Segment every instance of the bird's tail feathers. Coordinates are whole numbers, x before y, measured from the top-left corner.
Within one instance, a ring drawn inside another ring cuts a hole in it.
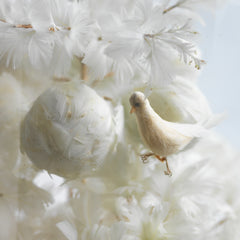
[[[209,129],[214,127],[223,121],[227,116],[227,114],[226,113],[223,113],[219,114],[213,114],[211,117],[197,123],[207,129]]]

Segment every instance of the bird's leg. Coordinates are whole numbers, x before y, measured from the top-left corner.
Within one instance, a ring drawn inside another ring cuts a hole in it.
[[[151,153],[142,154],[140,155],[142,159],[143,163],[147,163],[148,161],[148,157],[153,156],[154,156],[159,160],[162,162],[166,162],[166,165],[167,171],[164,171],[165,175],[173,176],[172,175],[172,173],[168,165],[167,159],[166,157],[162,157],[158,155],[154,154],[156,153],[149,152]]]
[[[155,154],[151,152],[150,153],[142,154],[140,155],[143,162],[143,163],[147,163],[148,161],[148,157],[149,157],[154,155],[155,157]]]
[[[168,162],[166,158],[166,163],[167,171],[164,171],[165,175],[169,175],[171,178],[172,174],[172,173],[168,165]]]
[[[164,171],[165,175],[169,175],[171,178],[172,174],[171,170],[170,170],[168,165],[167,158],[165,157],[161,157],[158,155],[156,155],[154,156],[162,162],[164,162],[165,160],[166,164],[167,171]]]

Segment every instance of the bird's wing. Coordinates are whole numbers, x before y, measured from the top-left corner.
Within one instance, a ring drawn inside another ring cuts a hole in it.
[[[199,138],[193,138],[193,139],[179,151],[183,152],[181,151],[186,151],[193,148],[200,140]]]
[[[208,131],[202,126],[198,124],[191,124],[177,123],[169,122],[165,121],[164,123],[170,128],[175,131],[187,137],[191,137],[192,138],[197,137],[201,137],[207,134]]]

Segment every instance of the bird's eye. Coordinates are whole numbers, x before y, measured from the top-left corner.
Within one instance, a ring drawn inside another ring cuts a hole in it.
[[[134,105],[135,107],[139,107],[140,105],[140,103],[135,103]]]

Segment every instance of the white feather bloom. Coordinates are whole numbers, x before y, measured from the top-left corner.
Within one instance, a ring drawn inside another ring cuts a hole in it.
[[[93,33],[92,28],[92,22],[89,17],[89,13],[86,5],[81,2],[64,0],[63,1],[55,0],[51,1],[47,0],[40,1],[32,0],[33,1],[22,0],[9,2],[4,0],[0,5],[0,55],[1,65],[10,66],[14,69],[21,67],[29,70],[29,65],[35,69],[42,70],[56,74],[64,74],[69,70],[73,56],[81,57],[86,46]]]
[[[74,185],[77,194],[68,202],[75,216],[74,224],[80,239],[133,239],[137,240],[144,239],[185,239],[189,240],[196,239],[209,239],[213,240],[224,239],[219,236],[232,236],[235,240],[239,231],[235,231],[228,235],[227,234],[231,229],[231,224],[235,229],[239,221],[235,216],[239,210],[239,205],[235,201],[239,196],[239,192],[228,187],[240,185],[235,181],[228,178],[234,172],[228,168],[227,175],[222,173],[230,162],[234,163],[237,159],[232,149],[227,149],[225,142],[219,141],[217,137],[212,136],[203,140],[193,149],[174,157],[171,162],[174,172],[173,178],[169,178],[161,174],[161,164],[158,160],[148,164],[141,164],[132,146],[120,148],[114,159],[115,168],[110,168],[114,173],[105,171],[104,177],[96,181],[92,181],[93,186],[89,186],[90,179]],[[104,191],[98,192],[99,183],[104,186]],[[217,148],[224,149],[219,154]],[[70,187],[74,186],[70,182]],[[117,229],[122,230],[118,233]],[[208,145],[208,151],[205,150]]]
[[[192,23],[198,16],[198,7],[217,4],[226,0],[40,0],[0,0],[0,72],[11,71],[15,78],[8,74],[0,75],[0,239],[44,240],[147,240],[151,239],[192,240],[239,240],[240,232],[240,198],[239,153],[230,148],[226,142],[214,135],[203,136],[193,147],[168,157],[168,162],[173,174],[171,179],[163,174],[164,164],[151,156],[148,163],[143,163],[139,155],[147,150],[140,142],[134,117],[129,114],[130,107],[128,99],[133,91],[144,91],[157,113],[166,120],[172,122],[213,124],[216,119],[211,110],[206,99],[195,82],[201,62],[194,41],[197,34]],[[91,81],[82,82],[78,81],[62,82],[70,78],[77,79],[80,72]],[[37,168],[47,170],[40,173],[34,171],[31,161]],[[46,171],[65,177],[49,177]],[[52,84],[53,74],[59,82]],[[195,62],[196,68],[188,65]],[[21,156],[20,150],[26,154]]]
[[[66,177],[70,177],[86,171],[90,171],[99,167],[103,164],[105,156],[113,145],[115,140],[115,134],[114,121],[111,106],[92,89],[83,84],[74,82],[65,83],[60,87],[53,87],[44,92],[35,102],[23,121],[21,129],[21,145],[22,151],[27,153],[32,162],[40,169],[45,169],[50,173],[54,173]]]
[[[120,81],[125,77],[132,78],[135,73],[145,73],[149,77],[151,82],[160,82],[161,85],[168,83],[176,77],[175,66],[177,61],[182,60],[185,64],[194,62],[195,67],[199,69],[202,62],[199,58],[194,41],[197,32],[192,29],[191,23],[185,15],[174,14],[174,16],[164,13],[166,2],[160,3],[150,0],[137,0],[133,7],[118,15],[113,15],[111,24],[108,29],[104,26],[105,22],[101,23],[104,39],[109,43],[105,50],[105,54],[114,61],[115,67],[115,71],[121,72],[122,75],[116,76]]]
[[[103,79],[110,71],[111,73],[111,69],[113,62],[113,60],[103,53],[107,45],[103,43],[101,42],[103,41],[92,41],[88,46],[85,52],[85,57],[84,55],[83,63],[87,65],[90,71],[91,78],[96,79]]]

